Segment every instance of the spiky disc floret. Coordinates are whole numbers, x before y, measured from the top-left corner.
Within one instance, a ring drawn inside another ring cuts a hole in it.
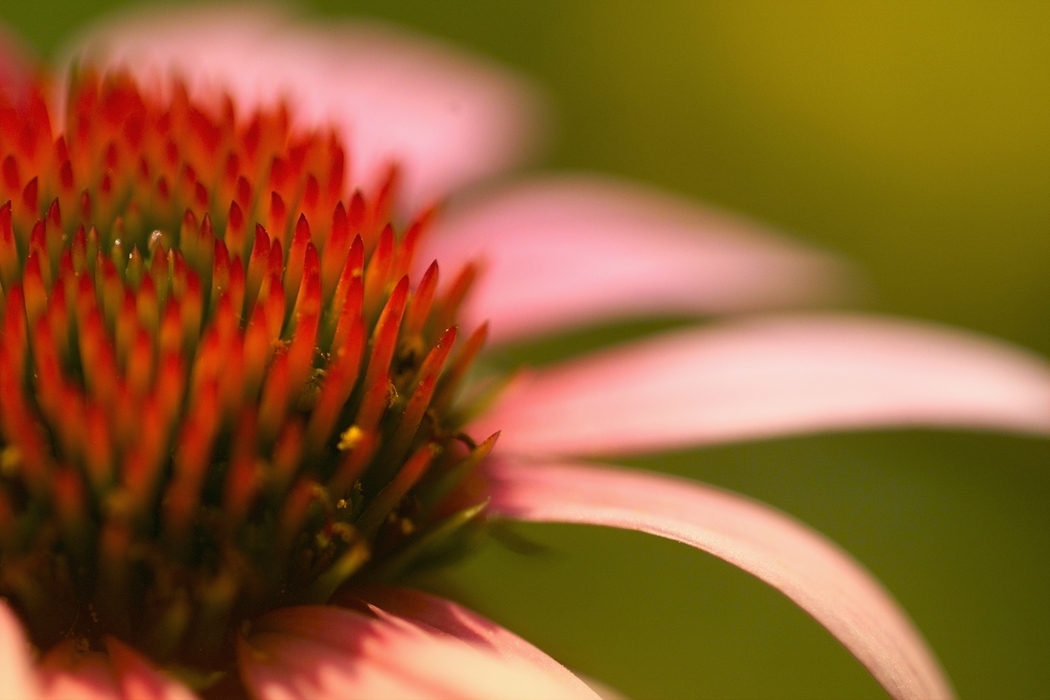
[[[228,98],[210,109],[194,102],[178,82],[166,87],[166,97],[144,93],[126,76],[81,72],[73,78],[61,133],[53,134],[43,87],[24,95],[0,95],[0,431],[0,591],[16,602],[38,644],[46,647],[65,637],[116,634],[159,658],[213,668],[240,623],[268,607],[323,600],[354,576],[389,576],[476,518],[484,504],[452,492],[492,445],[492,438],[478,446],[459,433],[449,404],[483,339],[483,327],[456,346],[455,312],[473,276],[469,267],[439,296],[435,262],[413,289],[407,276],[426,215],[398,235],[389,222],[395,177],[368,198],[359,191],[343,202],[345,153],[334,134],[291,130],[284,106],[238,118]]]

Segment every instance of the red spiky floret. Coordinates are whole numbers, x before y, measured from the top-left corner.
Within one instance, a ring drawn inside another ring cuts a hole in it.
[[[0,107],[0,590],[14,601],[38,644],[45,647],[72,636],[94,639],[113,633],[161,659],[213,669],[228,663],[231,637],[241,622],[278,605],[323,601],[347,581],[388,577],[453,545],[477,523],[484,503],[455,489],[491,448],[495,436],[478,445],[458,432],[451,401],[485,336],[479,328],[456,354],[455,313],[473,278],[473,268],[463,270],[443,297],[437,294],[438,266],[433,263],[416,287],[408,281],[418,241],[434,212],[427,212],[399,233],[390,220],[397,189],[396,169],[372,195],[357,190],[344,202],[346,157],[334,133],[293,131],[284,105],[238,118],[229,98],[210,109],[194,102],[177,81],[166,99],[141,91],[126,75],[80,71],[72,81],[60,136],[53,134],[43,87]]]

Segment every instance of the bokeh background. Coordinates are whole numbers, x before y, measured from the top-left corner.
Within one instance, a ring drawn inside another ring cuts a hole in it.
[[[865,272],[867,289],[855,307],[960,325],[1050,353],[1050,3],[618,2],[603,0],[432,3],[428,0],[346,2],[315,0],[298,6],[307,15],[363,15],[388,20],[452,40],[531,75],[548,93],[558,125],[542,167],[606,172],[632,178],[752,216],[805,241],[839,252]],[[872,569],[908,609],[939,655],[963,698],[1050,698],[1050,443],[1039,439],[927,431],[880,431],[782,440],[669,454],[635,461],[637,465],[708,481],[770,502],[831,536]],[[855,661],[814,622],[764,585],[703,554],[646,536],[578,527],[520,526],[513,533],[544,547],[528,557],[491,541],[472,560],[428,581],[527,637],[569,665],[637,698],[880,697],[882,693]],[[1,0],[0,17],[47,57],[78,27],[125,4],[109,0]],[[645,329],[628,325],[556,339],[504,358],[553,357]]]

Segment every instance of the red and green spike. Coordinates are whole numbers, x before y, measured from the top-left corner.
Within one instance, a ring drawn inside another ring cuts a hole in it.
[[[237,118],[227,98],[214,110],[194,102],[179,82],[168,87],[166,100],[142,91],[126,75],[81,71],[75,76],[55,135],[42,85],[21,96],[0,92],[0,590],[14,603],[41,648],[72,638],[120,637],[164,661],[214,670],[228,664],[237,627],[268,608],[324,600],[342,585],[404,568],[405,560],[444,549],[478,519],[479,501],[466,503],[455,487],[492,446],[459,435],[450,403],[485,334],[471,333],[456,353],[455,314],[474,274],[468,267],[443,297],[437,294],[437,263],[414,286],[407,277],[431,211],[399,232],[390,222],[398,181],[396,170],[371,197],[359,191],[343,202],[347,158],[333,133],[293,131],[285,106]]]

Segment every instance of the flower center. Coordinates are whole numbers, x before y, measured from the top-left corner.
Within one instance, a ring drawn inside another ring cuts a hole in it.
[[[474,273],[469,267],[439,295],[436,262],[412,289],[407,278],[427,214],[397,233],[389,220],[397,185],[394,173],[377,192],[343,200],[346,157],[335,134],[292,130],[283,105],[238,119],[228,98],[213,110],[194,102],[177,82],[165,98],[140,91],[128,77],[81,71],[73,77],[60,136],[54,137],[42,85],[25,95],[0,95],[0,591],[18,608],[36,644],[44,648],[71,637],[93,640],[112,633],[159,659],[209,670],[226,666],[238,627],[262,611],[283,605],[322,602],[349,580],[384,579],[453,549],[477,529],[485,502],[464,481],[496,438],[477,445],[459,431],[455,393],[484,338],[484,326],[458,345],[454,319]]]

